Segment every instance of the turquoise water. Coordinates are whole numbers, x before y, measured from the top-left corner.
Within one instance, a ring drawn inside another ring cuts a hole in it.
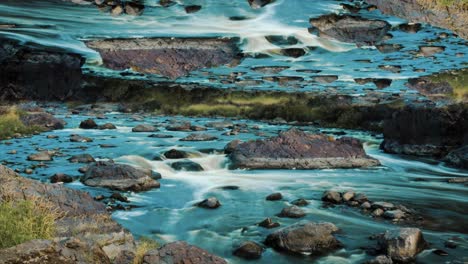
[[[359,263],[368,258],[363,248],[376,244],[367,237],[399,226],[385,220],[375,219],[362,213],[357,209],[344,206],[324,208],[320,200],[322,192],[329,189],[362,191],[373,201],[386,201],[402,204],[417,211],[426,221],[422,227],[425,237],[431,244],[430,249],[420,254],[418,260],[422,263],[441,263],[447,261],[467,261],[468,234],[466,229],[468,202],[468,192],[465,185],[446,183],[447,177],[468,176],[467,171],[453,169],[429,160],[416,160],[382,153],[378,148],[382,136],[356,131],[344,131],[349,135],[365,140],[365,148],[368,153],[381,161],[382,166],[370,169],[334,170],[227,170],[226,157],[219,151],[233,139],[247,140],[257,138],[255,130],[235,136],[223,136],[221,131],[211,128],[204,132],[217,136],[220,140],[207,142],[184,142],[178,140],[193,132],[171,132],[164,129],[174,117],[148,116],[142,121],[134,121],[131,115],[109,114],[107,120],[98,120],[98,123],[113,122],[119,129],[106,131],[77,129],[79,122],[88,116],[72,116],[64,119],[69,123],[65,129],[47,133],[24,139],[10,140],[11,145],[1,145],[0,160],[9,162],[8,166],[22,170],[35,163],[26,161],[27,156],[36,152],[36,148],[58,149],[62,153],[46,166],[36,168],[33,174],[24,176],[45,181],[53,174],[59,172],[79,176],[78,170],[83,164],[70,164],[66,159],[73,154],[88,153],[99,159],[111,158],[115,161],[153,169],[162,174],[161,188],[141,193],[125,193],[135,208],[128,211],[115,211],[112,217],[137,236],[148,236],[163,242],[185,240],[228,259],[232,263],[245,263],[241,259],[231,256],[233,248],[245,239],[262,242],[270,230],[260,228],[254,225],[267,217],[273,217],[284,227],[299,220],[274,217],[291,201],[298,198],[305,198],[311,203],[303,209],[308,213],[304,219],[315,221],[328,221],[336,224],[341,230],[338,236],[345,248],[314,260],[318,263]],[[192,160],[200,164],[206,170],[202,172],[176,172],[169,166],[170,160],[157,161],[152,160],[171,147],[195,153]],[[267,249],[259,263],[310,263],[312,257],[292,257]],[[149,133],[131,133],[131,127],[144,122],[156,125],[163,134],[170,134],[175,138],[161,139],[148,137]],[[286,125],[279,126],[244,120],[233,120],[232,123],[245,123],[250,127],[257,125],[268,136],[290,127]],[[193,207],[194,203],[210,196],[216,196],[223,205],[217,210],[209,210]],[[93,195],[109,195],[110,191],[104,189],[87,187],[76,181],[66,186],[88,191]],[[69,134],[77,134],[94,138],[94,143],[69,143]],[[177,117],[177,120],[189,120],[196,126],[221,119],[190,118]],[[284,197],[283,201],[271,202],[265,200],[266,195],[280,191]],[[444,241],[455,237],[459,246],[455,249],[446,249],[443,245]],[[430,252],[437,248],[445,249],[450,255],[443,258]],[[99,144],[114,144],[117,148],[100,148]],[[238,186],[239,190],[223,190],[222,186]],[[59,139],[47,139],[48,134],[58,135]],[[302,127],[308,131],[318,131],[316,127]],[[17,155],[6,154],[11,150],[17,150]],[[334,132],[339,131],[327,129],[321,131]],[[208,147],[212,153],[206,154]]]

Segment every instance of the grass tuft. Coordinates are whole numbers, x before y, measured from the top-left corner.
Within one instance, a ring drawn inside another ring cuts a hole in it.
[[[141,237],[138,242],[137,246],[134,260],[133,264],[139,264],[143,263],[143,258],[146,253],[151,250],[156,249],[160,246],[158,242],[150,238],[146,237]]]
[[[37,126],[26,126],[21,122],[20,118],[23,113],[17,110],[16,107],[11,107],[5,111],[0,113],[0,140],[1,140],[13,137],[14,135],[18,133],[23,135],[27,135],[32,134],[38,131],[42,131],[43,129]]]

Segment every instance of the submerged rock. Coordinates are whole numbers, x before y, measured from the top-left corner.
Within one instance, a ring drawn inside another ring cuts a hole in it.
[[[132,68],[142,73],[159,74],[174,79],[183,76],[188,75],[191,71],[207,67],[211,67],[236,63],[239,58],[239,51],[236,45],[237,39],[215,38],[147,38],[145,39],[112,39],[89,41],[85,43],[89,48],[97,50],[100,54],[103,60],[105,66],[115,70],[121,70]]]
[[[278,215],[279,217],[294,218],[301,218],[305,216],[306,215],[305,211],[298,207],[299,206],[292,205],[294,206],[290,206],[283,209],[282,210]]]
[[[180,264],[184,263],[201,264],[228,264],[225,260],[206,251],[202,249],[192,245],[190,245],[183,241],[179,241],[175,242],[169,243],[157,249],[152,250],[146,253],[143,257],[143,264],[168,263]]]
[[[231,161],[231,168],[238,168],[261,169],[313,169],[336,168],[350,168],[375,166],[380,164],[378,161],[366,155],[363,149],[362,144],[359,140],[353,138],[345,137],[336,140],[325,135],[319,134],[309,134],[296,129],[280,132],[279,136],[270,138],[242,143],[236,146],[232,152],[228,156]]]
[[[98,129],[103,130],[112,130],[117,129],[115,125],[111,123],[106,123],[102,125],[100,125],[99,124]]]
[[[159,182],[153,179],[153,172],[148,169],[141,169],[133,167],[129,165],[121,164],[117,164],[111,161],[99,161],[91,165],[90,165],[81,180],[86,185],[96,187],[103,187],[115,190],[126,191],[145,191],[154,188],[159,188],[160,186]]]
[[[188,160],[182,160],[184,161],[179,161],[172,163],[171,162],[171,167],[176,170],[179,171],[202,171],[204,170],[202,166],[199,164],[195,162]]]
[[[325,15],[315,18],[310,19],[310,23],[319,30],[319,36],[326,37],[338,40],[338,41],[355,43],[359,45],[372,45],[380,42],[391,28],[390,24],[382,20],[371,20],[356,16],[329,14],[330,15]]]
[[[91,138],[78,135],[74,134],[73,134],[71,135],[70,136],[70,141],[73,142],[92,142],[93,140]]]
[[[332,235],[339,230],[336,226],[330,223],[318,223],[305,221],[301,221],[288,227],[279,230],[267,236],[265,244],[272,247],[277,250],[295,254],[300,254],[321,255],[342,247],[341,246],[340,242]]]
[[[48,151],[42,151],[37,153],[29,155],[27,158],[27,160],[32,161],[51,161],[53,160],[54,152]]]
[[[210,141],[217,140],[218,138],[214,136],[207,134],[191,134],[179,140],[182,141]]]
[[[214,197],[210,197],[196,204],[196,206],[203,208],[210,209],[215,209],[221,206],[221,204],[218,199]]]
[[[253,260],[261,258],[261,256],[264,250],[263,247],[255,242],[251,241],[247,241],[245,242],[244,242],[237,248],[233,251],[233,255],[249,260]]]
[[[407,262],[413,260],[420,252],[424,250],[427,245],[426,241],[424,240],[422,232],[417,228],[403,228],[391,231],[387,231],[378,241],[379,245],[393,261],[400,262]]]

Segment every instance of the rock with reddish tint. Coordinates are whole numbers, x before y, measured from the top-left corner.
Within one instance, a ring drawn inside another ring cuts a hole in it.
[[[337,139],[321,134],[309,134],[297,129],[291,129],[287,131],[280,132],[279,136],[266,139],[261,139],[238,144],[228,156],[231,162],[231,168],[266,169],[313,169],[336,168],[352,168],[376,166],[380,164],[378,160],[372,158],[366,155],[361,142],[356,139],[348,137],[344,137]]]
[[[142,263],[145,264],[165,263],[182,264],[188,263],[193,264],[228,264],[225,260],[206,251],[202,249],[192,245],[190,245],[183,241],[179,241],[167,244],[166,244],[158,249],[151,250],[144,255]]]
[[[319,36],[330,38],[343,42],[348,42],[355,43],[359,45],[372,45],[382,41],[385,36],[392,26],[384,20],[371,20],[356,16],[329,14],[330,15],[325,15],[315,18],[310,19],[310,24],[319,30]]]
[[[187,75],[192,71],[204,68],[209,68],[222,65],[237,64],[240,58],[236,39],[220,38],[148,38],[144,39],[112,39],[89,41],[85,43],[88,47],[99,52],[103,60],[104,66],[116,70],[124,70],[130,68],[143,73],[156,74],[168,77],[173,79]]]

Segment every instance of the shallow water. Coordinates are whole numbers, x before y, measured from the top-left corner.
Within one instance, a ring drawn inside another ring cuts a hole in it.
[[[225,156],[213,150],[212,154],[205,154],[199,151],[207,148],[220,150],[232,139],[247,140],[257,138],[255,130],[235,136],[222,136],[223,131],[209,128],[205,133],[217,136],[219,140],[207,142],[184,142],[178,140],[193,132],[170,132],[164,128],[173,117],[155,116],[146,116],[144,122],[157,125],[163,134],[172,134],[175,138],[161,139],[146,137],[151,133],[132,133],[131,128],[144,121],[135,122],[130,115],[108,114],[108,120],[98,120],[98,123],[111,122],[117,125],[118,130],[88,130],[76,129],[85,116],[64,118],[68,123],[66,129],[47,133],[24,139],[10,140],[11,145],[1,145],[0,160],[8,161],[10,167],[23,170],[36,162],[25,161],[28,155],[36,152],[35,148],[57,148],[65,155],[57,157],[44,168],[37,168],[32,175],[24,176],[45,181],[54,173],[60,172],[78,176],[77,169],[84,164],[71,164],[66,160],[70,155],[88,153],[99,159],[111,158],[119,162],[150,168],[162,174],[161,188],[141,193],[125,193],[136,208],[126,211],[115,211],[112,217],[137,236],[148,236],[163,242],[185,240],[228,259],[232,263],[245,263],[241,259],[233,257],[231,253],[235,246],[245,240],[263,241],[270,231],[254,225],[267,217],[273,217],[284,226],[294,223],[298,219],[276,218],[276,214],[291,201],[298,198],[306,198],[311,204],[303,208],[307,211],[306,220],[333,222],[342,230],[338,236],[345,247],[327,256],[314,258],[319,263],[360,263],[369,257],[363,248],[376,244],[367,237],[399,226],[385,220],[374,219],[354,208],[343,206],[324,208],[320,200],[322,192],[329,189],[362,191],[373,201],[387,201],[402,204],[417,211],[426,220],[423,229],[425,237],[431,244],[430,248],[418,256],[418,263],[438,263],[456,261],[467,262],[468,233],[466,228],[468,203],[468,192],[465,185],[444,182],[447,177],[468,177],[468,172],[446,167],[433,161],[413,160],[406,158],[382,153],[378,148],[382,136],[355,131],[345,131],[348,135],[357,137],[365,141],[366,151],[383,163],[379,168],[343,170],[227,170]],[[153,161],[154,157],[171,148],[186,150],[194,153],[192,160],[202,165],[204,172],[176,172],[167,164],[174,160]],[[267,249],[259,263],[310,263],[312,257],[292,257]],[[234,120],[233,123],[245,123],[250,127],[257,125],[268,135],[274,135],[280,130],[288,129],[287,125],[278,126],[244,120]],[[223,205],[217,210],[209,210],[193,207],[194,203],[210,196],[216,196]],[[76,181],[66,186],[88,191],[94,195],[102,194],[109,195],[110,191],[104,189],[87,187]],[[74,133],[93,138],[93,143],[73,143],[68,141],[69,135]],[[221,120],[201,118],[196,119],[180,117],[176,119],[191,121],[194,125],[204,125],[208,122]],[[264,200],[268,194],[280,191],[284,197],[282,201],[271,202]],[[455,237],[459,246],[455,249],[448,249],[443,246],[444,241]],[[430,253],[435,248],[445,249],[450,255],[443,257]],[[116,148],[100,148],[99,144],[115,144]],[[239,190],[224,190],[222,186],[238,186]],[[59,135],[59,139],[46,139],[47,134]],[[306,130],[317,131],[315,127],[302,127]],[[15,155],[7,154],[12,149],[19,151]],[[324,129],[323,131],[332,132],[337,130]]]

